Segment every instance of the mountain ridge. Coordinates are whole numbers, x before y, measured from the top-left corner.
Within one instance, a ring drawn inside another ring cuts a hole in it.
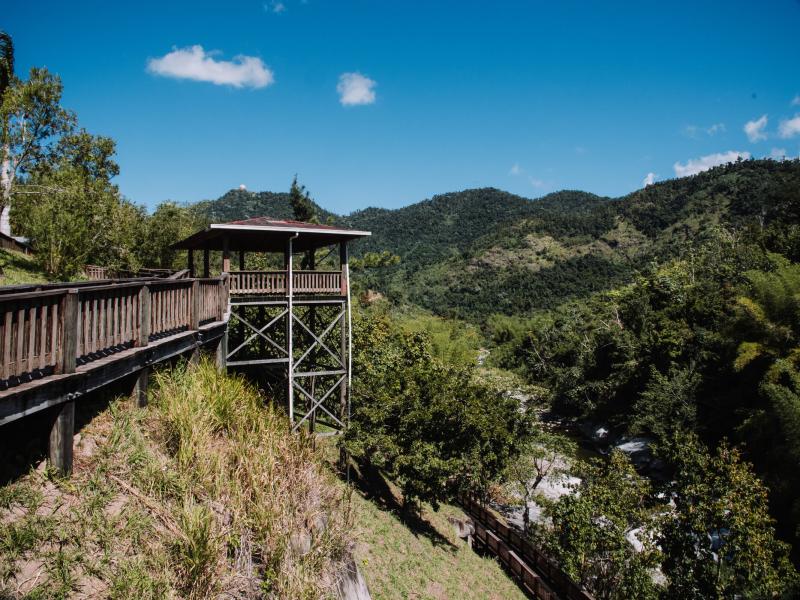
[[[800,223],[800,160],[780,161],[765,159],[729,163],[692,176],[658,182],[621,197],[611,198],[576,190],[563,190],[532,199],[487,186],[442,194],[396,209],[369,207],[341,216],[317,206],[321,220],[374,232],[371,237],[354,243],[353,256],[387,250],[400,256],[400,263],[367,276],[367,283],[397,300],[415,303],[440,314],[481,322],[492,313],[523,314],[602,291],[628,281],[646,262],[674,257],[718,227],[737,228]],[[292,217],[288,193],[230,191],[217,200],[194,205],[206,218],[232,220],[264,215],[280,218]]]

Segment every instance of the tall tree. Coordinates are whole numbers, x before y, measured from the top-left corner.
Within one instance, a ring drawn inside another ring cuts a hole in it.
[[[0,232],[10,235],[8,200],[10,193],[10,162],[8,136],[8,119],[3,111],[0,127],[0,141],[2,141],[0,163]],[[0,107],[2,107],[6,93],[14,77],[14,52],[13,41],[10,35],[4,31],[0,31]]]
[[[305,222],[318,224],[319,220],[317,216],[313,201],[310,196],[304,185],[298,184],[297,175],[295,175],[290,190],[290,200],[295,220]],[[309,250],[305,253],[301,263],[301,269],[315,269],[315,250]]]
[[[319,223],[314,205],[309,193],[306,189],[304,185],[298,184],[297,175],[295,175],[290,188],[290,202],[293,211],[294,219],[298,221],[313,223]]]
[[[3,95],[0,107],[0,120],[3,124],[1,145],[3,150],[2,172],[0,176],[2,191],[0,195],[0,208],[7,206],[11,202],[16,179],[21,174],[29,173],[35,166],[40,165],[52,155],[62,136],[74,129],[75,115],[60,106],[63,87],[60,78],[50,73],[46,69],[33,67],[30,72],[28,80],[20,80],[12,75],[10,82]]]
[[[658,542],[665,556],[662,568],[668,579],[668,597],[692,599],[757,598],[779,597],[783,593],[789,593],[797,583],[797,574],[788,559],[788,545],[774,538],[774,521],[768,514],[766,488],[742,459],[738,451],[723,442],[713,454],[708,452],[694,434],[677,436],[664,451],[666,459],[677,467],[676,474],[668,486],[667,495],[675,501],[675,510],[663,515],[659,529]]]
[[[582,481],[576,487],[576,493],[563,496],[556,502],[545,506],[545,515],[551,523],[540,525],[537,534],[551,554],[568,574],[587,588],[596,598],[606,600],[653,599],[658,597],[659,589],[652,579],[651,570],[658,565],[659,553],[652,542],[648,522],[648,509],[651,493],[649,482],[637,474],[630,462],[621,452],[614,450],[608,460],[581,465],[577,472]],[[637,539],[643,546],[638,553],[631,544],[626,534],[639,527]]]

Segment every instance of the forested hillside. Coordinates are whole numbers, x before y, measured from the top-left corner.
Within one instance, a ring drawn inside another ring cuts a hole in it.
[[[680,255],[692,243],[708,237],[717,225],[736,228],[768,228],[771,223],[799,220],[796,195],[800,185],[800,161],[750,160],[718,167],[696,176],[659,182],[615,200],[577,191],[562,191],[531,200],[490,187],[440,195],[396,210],[369,208],[341,217],[318,208],[319,217],[354,228],[370,230],[373,236],[355,245],[355,255],[388,250],[401,258],[398,264],[382,270],[369,283],[395,300],[421,305],[441,315],[458,317],[482,323],[493,313],[517,315],[554,307],[569,299],[584,298],[630,281],[635,274],[654,260],[666,260]],[[216,201],[203,201],[194,207],[204,220],[229,221],[263,214],[285,219],[292,215],[288,194],[232,190]],[[792,240],[774,241],[784,247]]]

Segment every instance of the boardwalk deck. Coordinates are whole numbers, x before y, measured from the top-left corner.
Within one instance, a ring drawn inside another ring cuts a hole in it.
[[[75,400],[123,378],[134,378],[138,404],[146,403],[146,379],[151,366],[184,354],[196,355],[200,348],[221,345],[226,334],[229,307],[227,274],[219,278],[191,279],[147,279],[51,285],[0,290],[0,426],[48,408],[57,407],[50,438],[50,462],[64,473],[71,471],[71,447],[74,423]]]

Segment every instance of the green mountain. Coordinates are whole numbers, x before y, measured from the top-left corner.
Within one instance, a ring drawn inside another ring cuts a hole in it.
[[[205,200],[193,205],[193,209],[210,222],[220,223],[262,216],[268,216],[278,219],[291,219],[293,215],[289,200],[290,196],[285,192],[254,192],[238,189],[232,189],[216,200]],[[314,207],[323,222],[329,218],[336,219],[336,215],[327,211],[315,203]]]
[[[369,282],[392,298],[417,304],[437,313],[481,322],[492,313],[525,314],[608,289],[630,280],[638,270],[653,260],[664,260],[684,252],[689,242],[698,241],[719,225],[738,230],[745,228],[775,228],[774,236],[786,235],[783,227],[800,221],[800,161],[749,160],[718,167],[694,176],[657,183],[620,198],[608,198],[578,191],[561,191],[533,200],[488,187],[444,194],[398,209],[369,208],[341,217],[319,208],[321,217],[355,228],[371,230],[374,236],[355,245],[354,254],[387,250],[399,255],[401,262],[374,275]],[[211,220],[231,220],[263,215],[285,218],[292,216],[287,194],[233,190],[217,200],[202,203],[197,207]]]

